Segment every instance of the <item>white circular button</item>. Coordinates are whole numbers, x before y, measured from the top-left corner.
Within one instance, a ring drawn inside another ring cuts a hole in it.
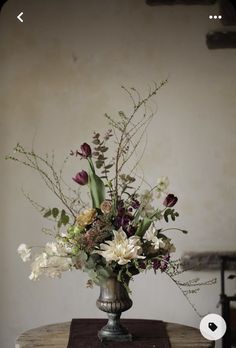
[[[203,337],[209,340],[215,341],[221,339],[224,335],[226,331],[226,325],[225,321],[220,315],[216,314],[208,314],[201,320],[200,325],[200,331]]]

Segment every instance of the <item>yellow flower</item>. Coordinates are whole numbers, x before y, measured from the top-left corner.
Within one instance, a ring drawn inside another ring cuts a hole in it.
[[[96,215],[96,209],[87,209],[85,210],[79,214],[76,220],[78,225],[81,227],[85,227],[87,225],[91,224],[93,222]]]

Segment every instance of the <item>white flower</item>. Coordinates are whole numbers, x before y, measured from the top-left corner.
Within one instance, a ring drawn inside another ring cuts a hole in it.
[[[45,252],[49,255],[66,256],[68,255],[69,248],[66,248],[63,244],[62,242],[48,242],[47,244],[46,242]]]
[[[152,247],[153,246],[155,250],[166,247],[165,246],[165,244],[162,239],[157,237],[157,230],[154,228],[147,230],[143,238],[145,240],[151,242]]]
[[[168,177],[164,176],[163,176],[159,178],[158,177],[157,184],[157,188],[156,186],[157,194],[158,198],[162,196],[161,195],[165,193],[169,185],[169,181]]]
[[[18,253],[22,259],[24,263],[25,262],[27,261],[30,260],[31,252],[31,248],[30,248],[25,244],[23,243],[19,245],[18,250],[17,248]]]
[[[55,278],[60,278],[62,274],[62,272],[67,271],[71,269],[72,263],[71,258],[63,256],[49,256],[47,266],[44,272],[48,277]]]
[[[47,243],[44,252],[37,256],[31,266],[32,271],[29,277],[32,280],[36,280],[43,274],[49,277],[54,278],[60,278],[62,273],[63,272],[71,269],[72,265],[72,260],[68,255],[66,249],[63,245],[58,243],[53,242],[51,243]]]
[[[37,280],[39,277],[43,272],[44,267],[48,266],[47,265],[47,254],[44,252],[42,253],[36,257],[34,261],[31,265],[32,272],[31,273],[29,277],[30,280]]]
[[[48,242],[47,244],[46,242],[45,252],[50,255],[57,254],[58,254],[58,244],[55,242]]]
[[[98,253],[105,258],[107,262],[116,261],[120,265],[124,265],[131,261],[132,259],[145,258],[144,256],[139,256],[142,251],[140,239],[138,236],[133,236],[128,239],[125,232],[121,229],[118,231],[113,231],[114,237],[113,241],[106,241],[106,243],[100,243],[100,250],[94,252]]]

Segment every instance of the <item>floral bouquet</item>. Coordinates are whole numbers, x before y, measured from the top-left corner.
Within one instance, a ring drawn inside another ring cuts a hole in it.
[[[160,177],[157,181],[155,186],[142,191],[141,186],[145,183],[145,179],[137,174],[137,168],[140,162],[140,157],[126,173],[124,169],[133,155],[137,154],[148,125],[154,114],[148,105],[149,101],[167,81],[163,81],[159,86],[155,84],[146,97],[142,98],[136,89],[125,89],[133,103],[133,109],[129,117],[121,110],[118,114],[118,121],[105,114],[111,128],[102,136],[95,131],[90,143],[83,143],[79,150],[71,151],[68,157],[73,156],[78,167],[78,158],[87,162],[87,169],[79,171],[73,178],[74,185],[85,187],[89,192],[89,202],[84,203],[78,191],[65,184],[62,178],[62,169],[57,173],[54,167],[54,154],[51,162],[48,156],[42,157],[33,151],[27,151],[18,143],[14,150],[15,155],[6,157],[31,167],[39,173],[47,186],[57,197],[64,207],[60,211],[58,207],[46,208],[40,205],[27,196],[33,205],[40,210],[44,217],[55,221],[54,229],[49,231],[55,239],[49,243],[33,258],[32,251],[33,247],[21,244],[17,250],[24,262],[32,259],[30,279],[36,280],[43,274],[53,278],[61,276],[62,272],[76,268],[87,272],[89,276],[88,286],[95,284],[101,285],[110,275],[116,275],[120,282],[126,284],[125,279],[149,269],[164,272],[172,266],[171,255],[176,249],[172,241],[165,233],[172,228],[164,228],[160,226],[162,219],[167,223],[170,219],[174,220],[179,215],[174,208],[179,198],[168,191],[169,183],[168,177]],[[109,144],[113,138],[115,147],[115,155],[108,156]],[[69,190],[69,195],[63,191],[65,187]]]

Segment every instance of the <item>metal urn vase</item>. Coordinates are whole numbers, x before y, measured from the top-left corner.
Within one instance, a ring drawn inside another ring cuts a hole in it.
[[[117,280],[117,277],[114,276],[107,279],[107,280],[100,288],[100,295],[96,303],[97,307],[108,314],[108,321],[106,325],[98,332],[98,336],[101,341],[119,341],[119,342],[132,340],[132,336],[125,327],[121,326],[120,319],[121,313],[127,310],[132,307],[132,302],[126,289],[122,283]]]

